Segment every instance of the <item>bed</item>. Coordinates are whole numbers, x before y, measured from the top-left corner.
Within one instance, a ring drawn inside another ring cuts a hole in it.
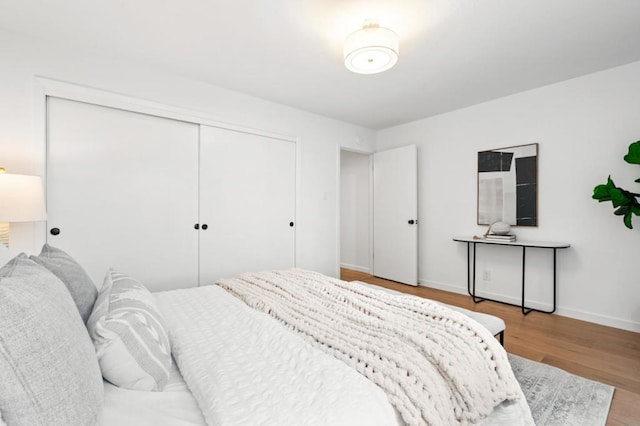
[[[151,294],[134,278],[110,269],[98,295],[86,288],[88,277],[67,253],[45,245],[40,256],[17,256],[0,270],[0,340],[19,348],[0,358],[0,414],[8,424],[194,425],[354,425],[452,424],[533,425],[530,410],[509,366],[505,366],[506,354],[489,330],[467,316],[437,303],[424,307],[424,299],[389,292],[356,283],[346,283],[311,271],[295,270],[248,273],[207,286]],[[448,334],[451,327],[462,329],[463,346],[477,339],[481,348],[469,357],[430,367],[415,363],[417,351],[401,352],[395,337],[403,332],[387,325],[399,321],[395,317],[384,317],[392,304],[410,305],[413,311],[423,313],[400,318],[407,331],[428,311],[446,325],[433,332],[442,334],[418,345],[422,350],[434,354],[457,354],[461,349],[436,349],[459,338]],[[381,328],[385,340],[375,342],[367,329]],[[332,298],[348,304],[341,314],[330,307]],[[454,384],[454,397],[438,389],[450,382]],[[357,324],[355,330],[347,332],[343,317]],[[325,327],[338,322],[338,332]],[[403,364],[402,357],[412,359],[414,364]],[[307,291],[296,286],[308,282]],[[372,312],[378,325],[370,324]],[[38,360],[25,361],[35,353]],[[292,299],[314,299],[303,303]],[[33,365],[41,368],[34,376]],[[463,371],[471,365],[473,374]],[[5,309],[13,303],[19,308]]]

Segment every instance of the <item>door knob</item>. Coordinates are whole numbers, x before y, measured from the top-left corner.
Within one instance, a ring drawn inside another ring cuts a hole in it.
[[[60,234],[60,229],[56,227],[55,227],[50,230],[50,234],[56,236]]]
[[[416,220],[410,219],[412,220],[408,220],[408,224],[413,225],[413,224],[417,224],[418,221]]]
[[[200,226],[197,222],[194,226],[194,229],[198,230],[200,227]]]
[[[207,224],[203,224],[202,226],[202,230],[206,230],[208,229],[208,225]]]

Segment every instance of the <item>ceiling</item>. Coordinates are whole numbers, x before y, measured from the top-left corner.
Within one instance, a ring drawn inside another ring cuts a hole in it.
[[[177,74],[373,129],[379,129],[457,109],[507,95],[635,61],[640,60],[640,0],[215,0],[0,0],[0,28],[38,37],[82,51],[87,49],[161,68]],[[342,44],[348,34],[360,28],[365,20],[372,20],[397,32],[400,39],[400,57],[397,65],[385,73],[370,75],[353,74],[343,67]]]

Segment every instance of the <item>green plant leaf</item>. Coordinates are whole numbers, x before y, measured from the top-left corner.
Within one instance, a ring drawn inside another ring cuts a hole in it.
[[[629,206],[620,206],[616,211],[615,209],[614,214],[619,216],[626,215],[630,210],[631,212],[631,207]]]
[[[611,196],[610,191],[615,188],[615,185],[609,176],[606,184],[597,185],[594,189],[592,198],[600,201],[598,202],[611,201]]]
[[[629,147],[628,153],[624,156],[624,160],[629,163],[632,164],[640,164],[640,141],[635,141],[637,142],[632,143]]]
[[[631,203],[630,200],[627,195],[624,191],[618,188],[614,188],[610,190],[611,201],[612,201],[614,207],[620,207],[618,206],[628,205]]]
[[[622,188],[617,187],[609,174],[606,184],[594,186],[592,198],[600,202],[611,201],[614,208],[614,214],[618,216],[622,216],[624,225],[629,229],[633,229],[632,222],[633,215],[640,216],[640,193],[631,192]],[[629,145],[629,150],[623,159],[630,164],[640,164],[640,140]],[[640,177],[634,181],[640,184]]]
[[[601,201],[599,202],[610,201],[611,197],[609,193],[609,188],[605,185],[599,185],[595,187],[594,186],[593,194],[592,198]]]

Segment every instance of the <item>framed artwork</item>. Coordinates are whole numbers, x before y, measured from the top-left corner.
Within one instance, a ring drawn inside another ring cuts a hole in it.
[[[537,195],[538,143],[521,145],[478,152],[478,189],[477,220],[479,225],[489,225],[499,221],[518,226],[537,226]]]

